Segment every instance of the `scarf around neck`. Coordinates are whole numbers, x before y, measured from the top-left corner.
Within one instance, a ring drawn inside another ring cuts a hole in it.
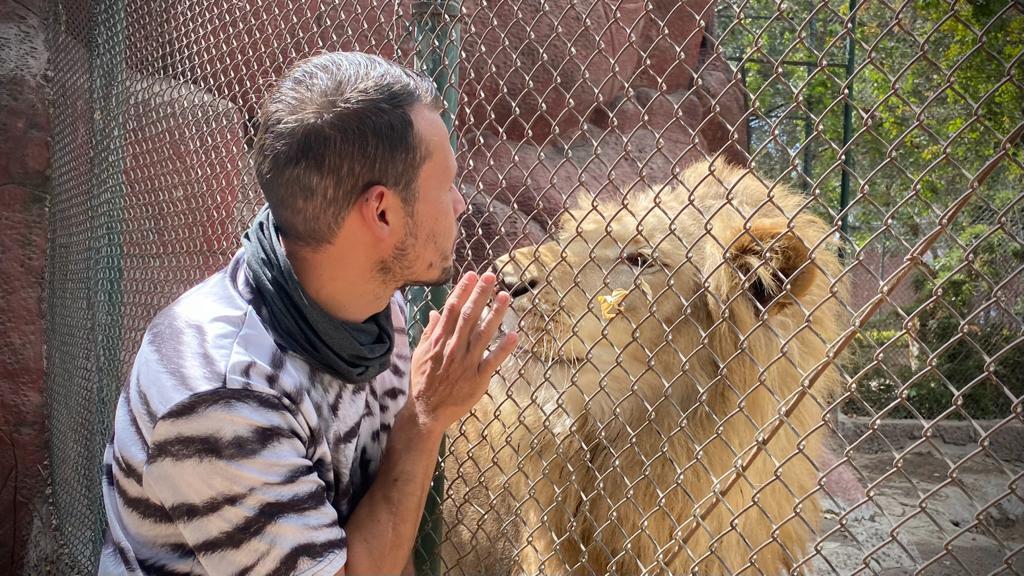
[[[331,316],[310,297],[300,284],[288,259],[276,229],[269,207],[264,205],[242,238],[246,267],[255,290],[262,300],[264,306],[257,308],[257,313],[270,328],[277,340],[287,348],[298,353],[312,364],[350,383],[365,383],[389,368],[394,344],[394,334],[390,305],[361,323],[346,322]]]

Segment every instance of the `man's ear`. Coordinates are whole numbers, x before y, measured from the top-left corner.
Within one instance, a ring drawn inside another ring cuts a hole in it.
[[[389,237],[394,233],[399,216],[396,196],[388,187],[381,185],[375,185],[366,190],[357,202],[355,210],[373,235],[383,240]]]
[[[810,248],[801,237],[789,228],[791,222],[784,218],[763,220],[753,223],[749,230],[738,230],[733,242],[727,247],[725,258],[725,271],[736,275],[739,287],[744,290],[763,308],[789,305],[795,300],[799,301],[813,286],[821,272],[815,264],[810,261]],[[799,217],[796,223],[799,229]]]

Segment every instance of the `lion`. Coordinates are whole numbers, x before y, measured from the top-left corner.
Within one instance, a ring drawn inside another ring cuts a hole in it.
[[[721,162],[702,162],[685,169],[674,188],[631,191],[620,201],[583,200],[563,214],[554,241],[513,251],[495,261],[500,278],[510,289],[523,343],[517,356],[494,378],[485,399],[449,435],[452,441],[446,463],[444,563],[449,574],[778,574],[807,569],[806,557],[820,518],[816,461],[824,433],[823,411],[840,384],[839,372],[830,365],[829,348],[845,325],[840,267],[829,225],[807,211],[808,199],[781,185],[767,186],[753,172]],[[753,453],[759,454],[730,490],[722,490],[727,479]]]

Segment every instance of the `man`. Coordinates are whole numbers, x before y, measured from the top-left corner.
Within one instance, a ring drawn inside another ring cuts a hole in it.
[[[418,348],[410,355],[405,329],[405,305],[398,290],[408,284],[440,284],[451,277],[458,218],[466,204],[453,183],[457,169],[435,89],[428,79],[374,56],[340,52],[307,59],[288,72],[265,103],[253,154],[256,176],[268,203],[243,238],[243,248],[225,269],[183,295],[151,322],[117,406],[113,437],[105,453],[104,500],[110,530],[100,560],[101,574],[396,574],[407,568],[444,429],[468,412],[483,393],[491,376],[516,345],[514,332],[491,346],[510,301],[508,293],[495,294],[495,276],[469,273],[455,287],[441,315],[433,311]]]

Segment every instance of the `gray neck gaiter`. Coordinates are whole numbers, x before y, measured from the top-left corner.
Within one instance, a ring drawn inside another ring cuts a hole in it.
[[[365,383],[390,367],[394,338],[390,306],[358,324],[343,321],[329,315],[302,288],[286,256],[268,206],[264,206],[242,239],[249,276],[263,304],[257,311],[263,321],[269,326],[275,337],[284,347],[297,353],[313,365],[350,383]]]

